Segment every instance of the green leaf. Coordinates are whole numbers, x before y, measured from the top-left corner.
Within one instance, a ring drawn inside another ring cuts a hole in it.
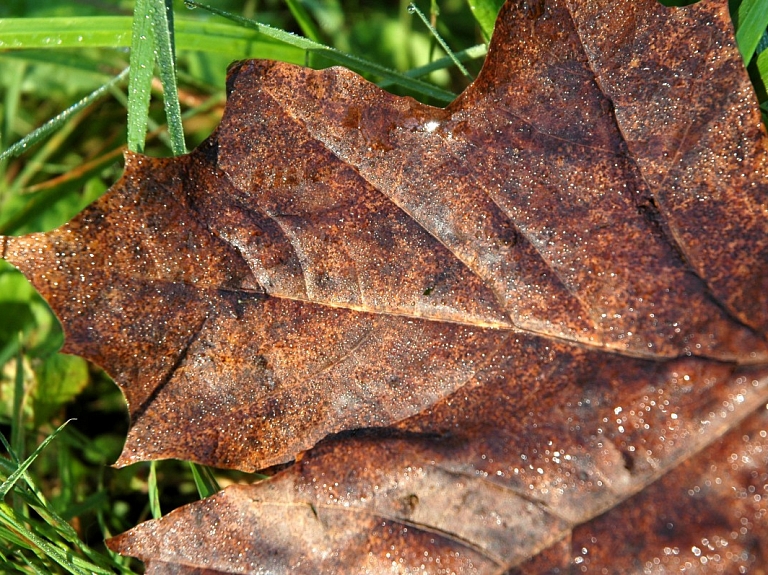
[[[749,63],[768,24],[768,0],[744,0],[739,7],[736,19],[736,40],[741,54],[746,64]]]
[[[33,391],[32,398],[35,423],[38,427],[48,421],[61,410],[62,406],[70,401],[84,389],[89,380],[88,363],[80,357],[63,354],[55,354],[46,359],[36,370],[37,384]]]
[[[9,264],[3,261],[0,265],[0,315],[3,319],[0,323],[0,350],[11,344],[12,340],[16,340],[18,333],[27,330],[34,322],[34,316],[29,306],[35,292],[24,276]]]
[[[468,5],[472,13],[480,26],[486,40],[489,40],[492,35],[498,13],[505,0],[467,0]]]
[[[762,52],[758,55],[756,63],[759,74],[765,86],[768,86],[768,50]]]
[[[0,330],[0,366],[4,365],[16,352],[19,343],[17,335],[23,331],[24,345],[28,356],[44,357],[56,351],[62,344],[61,328],[48,306],[22,274],[15,268],[3,260],[0,260]]]

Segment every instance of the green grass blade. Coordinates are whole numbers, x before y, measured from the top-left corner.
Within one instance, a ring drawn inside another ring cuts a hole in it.
[[[286,3],[290,11],[300,28],[304,36],[316,42],[321,42],[321,34],[316,24],[300,0],[285,0]]]
[[[768,0],[744,0],[740,6],[738,12],[737,22],[736,41],[745,63],[749,63],[768,24]]]
[[[214,52],[228,55],[231,59],[256,58],[268,58],[300,64],[304,61],[306,51],[259,34],[253,30],[225,22],[199,21],[175,18],[175,33],[177,50],[195,50],[210,53]]]
[[[0,458],[0,468],[10,475],[14,472],[19,463],[19,460],[10,444],[3,434],[0,431],[0,442],[4,448],[8,453],[10,458],[13,463],[10,463],[1,457]]]
[[[128,127],[127,142],[129,150],[136,152],[143,152],[145,143],[154,66],[152,12],[151,0],[137,0],[135,5],[132,34],[130,60],[130,70],[128,94]]]
[[[480,27],[486,40],[491,38],[497,16],[504,0],[467,0],[467,4]]]
[[[221,489],[211,471],[208,467],[198,465],[192,462],[188,462],[191,470],[196,487],[201,498],[206,498],[220,491]]]
[[[41,140],[54,131],[58,129],[75,114],[98,99],[113,87],[123,81],[130,71],[126,69],[110,81],[77,102],[11,146],[0,155],[0,161],[10,157],[16,156],[22,153],[28,148]]]
[[[88,111],[87,106],[75,114],[71,115],[51,136],[48,140],[33,156],[25,165],[13,182],[9,187],[10,191],[16,193],[27,185],[44,166],[46,162],[61,146],[77,127],[81,121],[85,118]]]
[[[26,472],[29,467],[43,450],[64,428],[71,420],[69,420],[60,426],[40,444],[30,456],[22,463],[18,467],[0,486],[0,500],[6,496],[16,483]],[[17,458],[19,453],[16,449],[14,454]]]
[[[20,344],[17,350],[16,367],[14,382],[11,429],[11,446],[16,458],[20,459],[24,457],[25,434],[23,418],[23,409],[25,397],[23,356]],[[3,490],[5,483],[0,488],[0,499],[4,498],[9,489]]]
[[[455,65],[456,65],[465,77],[472,77],[467,70],[454,54],[447,44],[427,18],[422,11],[417,8],[412,2],[408,6],[408,12],[417,14],[424,24],[430,31],[434,37]]]
[[[24,524],[26,520],[18,515],[8,506],[4,503],[0,503],[0,525],[13,532],[25,540],[28,547],[34,550],[38,550],[46,557],[74,575],[113,575],[113,571],[94,564],[73,554],[68,550],[45,539],[34,530],[27,528]]]
[[[452,59],[446,56],[422,66],[409,70],[404,73],[410,77],[418,78],[440,69],[448,68],[453,65]],[[479,44],[455,53],[456,58],[463,62],[485,57],[488,46],[485,44]],[[379,82],[380,87],[385,88],[392,84],[390,81]]]
[[[436,70],[447,68],[453,64],[453,60],[448,55],[427,64],[407,71],[405,74],[411,77],[420,77],[428,74]],[[455,53],[454,54],[455,58],[462,62],[483,58],[487,55],[488,48],[487,44],[479,44]]]
[[[131,31],[131,17],[93,16],[89,17],[28,18],[14,18],[0,19],[0,49],[60,48],[65,47],[130,47]]]
[[[21,98],[21,91],[26,69],[26,63],[22,62],[16,62],[10,64],[5,67],[5,71],[11,79],[8,85],[3,98],[3,108],[2,131],[0,134],[0,148],[7,146],[11,140],[13,132],[13,123],[18,113],[18,109]],[[0,166],[0,174],[4,173],[4,169]],[[0,199],[3,193],[0,189]]]
[[[160,505],[160,499],[157,478],[157,461],[151,461],[150,463],[148,479],[148,493],[151,513],[154,519],[162,518],[162,513]]]
[[[7,50],[6,55],[17,50],[45,49],[53,60],[56,56],[51,46],[59,49],[74,48],[127,48],[131,46],[132,17],[119,16],[109,17],[23,18],[0,19],[0,50]],[[241,59],[245,57],[263,57],[298,63],[304,62],[305,50],[260,35],[253,30],[232,24],[177,18],[174,22],[176,50],[195,50],[229,55],[233,59]]]
[[[174,155],[178,156],[186,153],[186,148],[177,87],[175,58],[173,42],[172,15],[172,7],[163,0],[152,0],[153,4],[152,13],[152,21],[159,74],[163,88],[163,97],[165,110],[171,142],[171,148]]]
[[[204,9],[255,30],[266,36],[298,48],[315,52],[330,60],[354,70],[369,73],[391,81],[402,87],[443,102],[450,102],[457,96],[453,93],[395,71],[365,59],[342,52],[336,49],[300,36],[223,11],[213,7],[197,3],[191,0],[187,0],[186,4]]]

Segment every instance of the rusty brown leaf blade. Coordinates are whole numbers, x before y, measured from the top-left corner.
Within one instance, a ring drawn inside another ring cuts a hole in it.
[[[250,471],[299,458],[265,483],[235,487],[110,540],[112,549],[146,560],[149,573],[379,573],[384,572],[535,573],[569,569],[631,573],[664,568],[728,573],[755,568],[768,559],[766,405],[768,398],[768,176],[761,118],[732,36],[726,3],[707,0],[688,8],[668,9],[651,0],[549,0],[536,15],[522,2],[508,2],[502,11],[483,71],[473,85],[445,110],[390,95],[343,69],[313,71],[275,62],[240,62],[229,71],[227,111],[218,131],[194,153],[171,161],[129,156],[125,175],[110,193],[67,226],[48,234],[4,239],[2,255],[20,267],[43,293],[66,326],[67,348],[107,368],[124,391],[131,414],[131,430],[119,464],[170,456]]]

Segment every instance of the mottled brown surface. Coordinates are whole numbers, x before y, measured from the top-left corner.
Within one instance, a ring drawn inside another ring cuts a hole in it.
[[[125,176],[112,192],[66,227],[49,234],[4,240],[3,253],[30,276],[66,324],[69,349],[103,365],[125,389],[133,424],[120,463],[171,456],[249,470],[288,461],[309,448],[295,463],[265,482],[231,489],[111,540],[112,548],[146,560],[152,573],[282,573],[469,573],[662,572],[690,564],[701,572],[756,571],[768,559],[766,405],[768,398],[768,176],[761,118],[734,43],[725,3],[708,0],[686,9],[666,9],[653,1],[550,1],[538,4],[511,2],[504,8],[482,73],[473,85],[445,110],[387,94],[344,69],[313,71],[274,62],[240,62],[230,70],[228,108],[219,130],[193,154],[170,161],[130,156]]]

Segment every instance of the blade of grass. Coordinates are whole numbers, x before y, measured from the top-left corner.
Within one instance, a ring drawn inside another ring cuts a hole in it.
[[[12,63],[6,67],[6,72],[11,79],[5,93],[3,100],[4,118],[3,116],[1,139],[0,143],[3,148],[9,145],[12,138],[14,121],[17,116],[19,103],[21,98],[21,89],[25,74],[26,68],[26,64],[22,62],[20,63]],[[6,158],[0,162],[0,176],[5,175],[5,166]],[[0,186],[0,199],[1,201],[5,191]]]
[[[170,138],[164,127],[149,115],[147,118],[147,129],[151,131],[145,135],[144,141],[145,145],[150,138],[150,134],[155,134],[157,138],[161,140],[170,149],[172,146]],[[115,89],[111,92],[115,99],[119,102],[128,110],[129,101],[127,96],[120,89]]]
[[[24,538],[29,548],[40,551],[43,555],[70,572],[76,575],[113,575],[113,571],[90,562],[73,554],[68,550],[46,540],[33,530],[25,526],[26,519],[21,517],[4,503],[0,503],[0,525]]]
[[[151,85],[154,67],[152,12],[151,0],[137,0],[135,5],[132,32],[130,60],[130,69],[128,93],[128,116],[127,125],[128,129],[127,140],[129,150],[136,152],[143,152],[147,130]]]
[[[22,18],[0,19],[0,50],[24,50],[44,48],[53,55],[52,46],[58,49],[75,48],[126,48],[131,46],[132,17],[119,16],[101,17]],[[251,29],[228,23],[217,23],[186,19],[176,19],[174,23],[176,48],[180,50],[196,50],[226,54],[238,59],[245,57],[265,57],[298,63],[303,62],[305,51],[270,38],[261,37]]]
[[[152,21],[155,49],[160,77],[163,88],[163,96],[164,104],[173,155],[178,156],[184,154],[186,150],[176,78],[176,70],[173,38],[172,7],[163,0],[152,0],[154,4],[152,11]]]
[[[315,42],[321,42],[321,34],[316,24],[300,0],[285,0],[286,3],[290,11],[300,28],[304,36]]]
[[[422,81],[411,78],[405,75],[360,57],[345,53],[331,47],[294,34],[229,13],[225,11],[190,0],[185,0],[186,5],[198,7],[255,30],[266,36],[305,50],[309,50],[322,55],[328,59],[351,69],[372,74],[391,81],[402,87],[443,102],[450,102],[455,98],[455,94]]]
[[[151,513],[154,519],[158,519],[163,516],[160,506],[160,501],[156,470],[157,466],[157,461],[151,461],[149,466],[148,485],[148,494]]]
[[[453,61],[447,56],[439,59],[422,66],[409,70],[404,73],[410,77],[421,77],[434,71],[446,68],[453,65]],[[487,53],[487,44],[479,44],[455,53],[455,55],[460,61],[465,62],[476,59],[485,57]],[[393,84],[388,81],[383,81],[378,84],[380,87],[385,88]]]
[[[0,161],[10,157],[19,155],[29,147],[35,144],[68,121],[71,116],[98,99],[108,91],[112,86],[116,85],[125,79],[129,72],[128,67],[117,76],[87,96],[83,98],[32,132],[11,146],[0,155]]]
[[[60,516],[46,499],[42,492],[35,484],[27,472],[27,468],[55,436],[62,432],[67,425],[72,420],[68,420],[44,440],[30,457],[20,466],[17,455],[11,448],[4,436],[0,433],[0,441],[7,451],[13,462],[0,457],[0,468],[5,473],[9,473],[8,477],[2,487],[11,484],[14,495],[34,510],[46,523],[34,522],[26,517],[25,521],[34,526],[33,530],[40,536],[48,537],[52,541],[59,537],[73,546],[97,565],[111,572],[114,561],[110,561],[110,556],[105,556],[92,549],[80,539],[75,529]],[[23,477],[26,484],[25,489],[18,486],[18,477]],[[60,548],[63,543],[56,543]],[[123,568],[117,565],[122,572]]]
[[[61,186],[71,180],[84,177],[88,174],[111,162],[125,152],[125,146],[121,146],[102,155],[76,169],[31,187],[24,190],[29,198],[23,209],[14,214],[10,214],[5,221],[0,221],[0,235],[14,235],[30,221],[37,217],[51,205],[59,200]],[[224,102],[224,94],[217,93],[199,105],[182,113],[182,119],[191,118],[196,114],[204,112]],[[153,130],[146,135],[146,141],[150,141],[155,138],[159,138],[170,147],[170,141],[165,130],[149,117],[149,127]],[[16,348],[14,344],[0,351],[0,361],[4,357],[9,358],[16,353]],[[117,100],[127,105],[127,98],[120,90],[115,90],[114,95]]]
[[[220,491],[221,489],[216,480],[214,475],[208,467],[198,465],[192,462],[188,462],[191,470],[196,487],[201,498],[206,498]]]
[[[25,445],[25,432],[23,418],[23,408],[26,396],[24,382],[24,372],[22,348],[19,344],[17,351],[16,362],[16,369],[14,381],[14,390],[12,411],[11,432],[11,439],[10,446],[13,451],[14,457],[19,460],[24,457]],[[4,490],[3,489],[14,474],[0,486],[0,500],[4,498],[7,493],[9,488]],[[14,508],[19,508],[20,501],[14,501]],[[20,344],[21,344],[21,336],[17,335]],[[31,461],[21,471],[26,469]]]
[[[16,18],[0,19],[0,50],[15,49],[65,47],[130,47],[131,29],[131,17],[97,16],[84,17],[36,18]]]
[[[29,467],[43,450],[64,428],[71,420],[68,420],[47,437],[43,441],[27,459],[17,467],[17,468],[0,486],[0,499],[4,498],[14,486],[19,479],[24,475]],[[19,458],[20,452],[14,448],[14,457]]]
[[[76,113],[71,115],[25,165],[8,189],[13,193],[18,193],[40,170],[45,164],[49,157],[57,151],[78,126],[89,114],[90,108],[86,106]]]
[[[44,571],[43,571],[42,567],[38,567],[38,566],[32,564],[28,559],[29,558],[24,557],[24,559],[29,568],[32,569],[35,574],[40,575],[50,575]]]
[[[62,518],[70,520],[74,518],[103,507],[109,502],[109,497],[106,491],[102,490],[99,490],[87,497],[82,501],[69,507],[62,512]]]
[[[126,146],[116,147],[66,173],[26,188],[25,192],[30,193],[45,191],[72,180],[80,178],[113,161],[124,153]],[[216,93],[198,105],[182,113],[182,120],[190,118],[200,113],[204,113],[225,101],[224,94]],[[153,127],[153,122],[149,122],[152,130],[147,136],[147,141],[150,141],[161,134],[161,128],[157,126]],[[121,101],[128,101],[120,91],[116,96]],[[0,354],[0,366],[4,363]]]
[[[472,77],[467,70],[454,54],[432,24],[431,24],[422,11],[417,8],[412,2],[408,6],[408,12],[417,14],[424,24],[427,27],[448,56],[459,69],[465,77]]]

